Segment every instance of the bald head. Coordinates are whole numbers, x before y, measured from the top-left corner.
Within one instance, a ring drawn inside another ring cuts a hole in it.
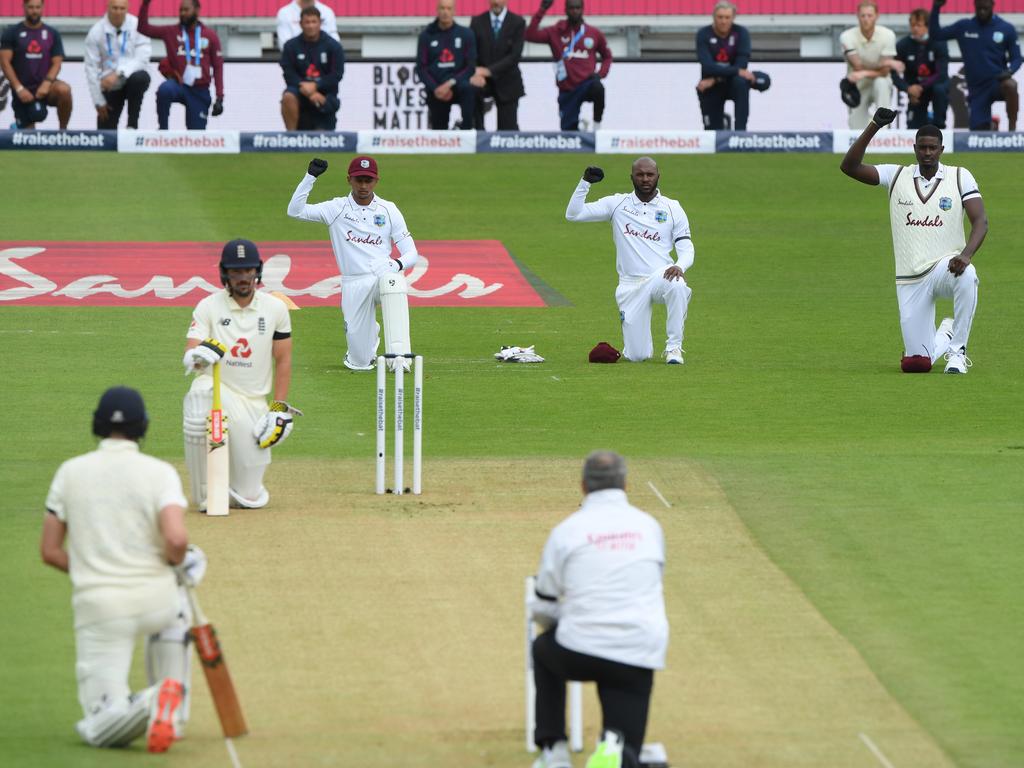
[[[625,460],[617,453],[610,451],[593,451],[585,460],[582,477],[583,489],[585,493],[608,489],[625,489],[626,467]]]
[[[634,174],[636,173],[638,169],[642,167],[646,170],[655,174],[658,174],[658,168],[656,162],[650,157],[644,156],[636,159],[633,163],[631,169]]]

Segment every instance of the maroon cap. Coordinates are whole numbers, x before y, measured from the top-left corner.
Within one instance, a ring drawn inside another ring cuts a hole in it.
[[[606,342],[600,342],[589,352],[589,362],[594,363],[615,363],[621,357],[621,353],[616,349]]]
[[[374,178],[379,178],[377,164],[373,158],[368,156],[357,156],[349,163],[348,172],[348,176],[366,176]]]

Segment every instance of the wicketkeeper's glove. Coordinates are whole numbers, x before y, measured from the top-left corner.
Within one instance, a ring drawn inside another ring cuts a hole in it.
[[[215,101],[212,107],[211,114],[212,117],[217,117],[221,115],[224,111],[223,104],[223,99],[219,98],[215,100]]]
[[[589,183],[597,183],[604,179],[604,171],[599,167],[587,167],[583,175],[583,180]]]
[[[881,107],[876,110],[872,119],[873,122],[880,127],[883,127],[893,122],[896,117],[897,113],[893,110]]]
[[[328,167],[328,163],[326,160],[315,158],[310,163],[308,167],[308,173],[314,177],[318,177],[326,171]]]
[[[221,360],[227,351],[226,345],[213,338],[208,338],[195,347],[186,350],[183,360],[186,375],[203,369]]]
[[[254,426],[253,433],[259,448],[269,448],[285,440],[290,434],[293,428],[293,415],[303,415],[302,411],[283,401],[273,401],[267,413]]]

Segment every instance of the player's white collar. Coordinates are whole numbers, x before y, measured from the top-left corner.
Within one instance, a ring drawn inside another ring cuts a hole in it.
[[[935,175],[933,176],[932,180],[944,178],[945,174],[945,167],[940,161]],[[923,178],[921,173],[919,164],[915,164],[913,175],[913,178]],[[931,180],[925,180],[930,182]]]
[[[252,300],[244,307],[238,304],[238,303],[234,297],[226,287],[224,289],[227,305],[228,304],[229,310],[236,310],[243,311],[249,309],[255,309],[258,301],[260,301],[260,295],[261,291],[258,287],[254,286],[253,295]]]
[[[648,204],[653,205],[661,198],[660,188],[656,188],[654,196],[650,200],[645,202],[640,200],[639,199],[635,190],[630,194],[631,201],[636,205],[641,205]]]
[[[356,210],[365,209],[375,209],[378,204],[378,196],[374,193],[373,197],[369,204],[365,206],[360,205],[354,198],[354,194],[350,191],[348,198],[351,204]]]

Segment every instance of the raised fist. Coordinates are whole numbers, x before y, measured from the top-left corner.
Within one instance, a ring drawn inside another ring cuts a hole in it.
[[[325,172],[328,167],[328,163],[326,160],[315,158],[309,163],[308,172],[312,176],[317,177]]]
[[[893,110],[881,107],[876,110],[876,111],[872,119],[873,122],[881,128],[893,122],[897,113]]]
[[[604,172],[600,167],[590,166],[592,167],[587,167],[583,175],[583,180],[589,183],[597,183],[604,179]]]

